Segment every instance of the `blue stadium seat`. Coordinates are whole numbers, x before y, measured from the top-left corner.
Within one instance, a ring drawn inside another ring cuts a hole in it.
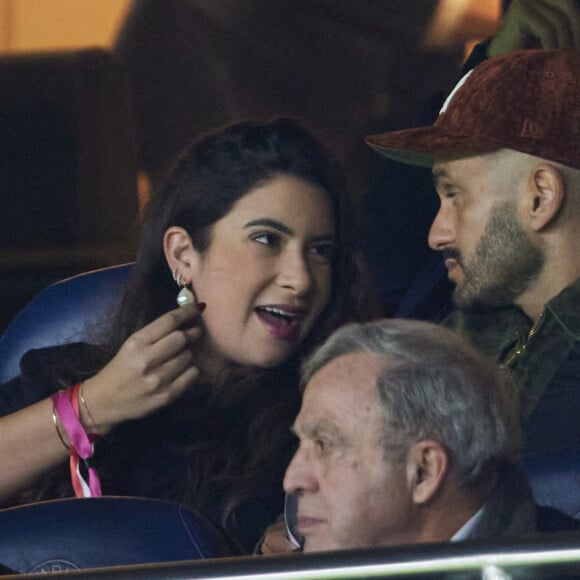
[[[241,555],[240,550],[221,529],[195,512],[179,504],[163,500],[122,497],[72,498],[42,502],[0,510],[0,563],[13,571],[24,574],[29,573],[57,572],[98,567],[192,560]]]
[[[23,354],[31,349],[84,340],[90,342],[91,332],[98,330],[99,326],[110,320],[110,315],[115,312],[131,269],[131,264],[124,264],[80,274],[49,286],[32,299],[14,318],[0,339],[0,385],[19,374],[19,363]]]
[[[526,456],[520,463],[530,482],[536,502],[540,505],[555,508],[575,518],[580,520],[580,448],[575,447]]]

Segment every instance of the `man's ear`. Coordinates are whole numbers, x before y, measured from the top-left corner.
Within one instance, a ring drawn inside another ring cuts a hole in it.
[[[529,223],[534,231],[540,231],[544,229],[557,217],[563,206],[565,199],[565,185],[560,171],[552,165],[547,163],[541,163],[535,167],[529,175],[528,184],[528,196],[526,202],[526,207]]]
[[[449,461],[447,452],[443,446],[437,442],[432,440],[422,440],[412,445],[407,456],[407,474],[409,483],[412,487],[411,491],[413,500],[415,504],[424,504],[430,501],[440,489],[448,472],[449,466]]]
[[[176,270],[181,276],[181,282],[186,285],[190,285],[194,277],[195,268],[198,266],[199,254],[193,246],[190,236],[184,228],[176,226],[171,226],[164,234],[163,242],[164,252],[169,268],[172,272]]]

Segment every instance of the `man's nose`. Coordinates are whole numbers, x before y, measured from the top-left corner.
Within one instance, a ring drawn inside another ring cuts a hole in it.
[[[443,207],[441,207],[438,212],[431,226],[428,236],[428,245],[433,250],[440,251],[448,247],[455,245],[455,236],[453,224],[451,218]]]
[[[288,494],[295,494],[304,491],[316,491],[318,486],[316,477],[314,471],[312,461],[308,452],[302,446],[299,447],[287,468],[283,483],[284,490]]]

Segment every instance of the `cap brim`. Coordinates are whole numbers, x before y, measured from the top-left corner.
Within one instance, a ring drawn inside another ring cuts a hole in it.
[[[391,132],[380,134],[370,135],[365,138],[366,143],[380,154],[396,161],[407,164],[416,166],[429,167],[433,166],[433,152],[434,154],[433,142],[441,140],[441,132],[436,126],[428,126]]]
[[[433,126],[422,127],[367,136],[364,141],[380,154],[396,161],[411,165],[426,167],[432,167],[434,160],[434,156],[440,154],[457,154],[473,152],[481,152],[495,149],[501,146],[493,140],[480,135],[476,138],[472,135],[450,135],[443,126],[431,125]]]
[[[379,146],[372,143],[367,140],[367,143],[375,150],[382,155],[398,162],[410,165],[424,167],[431,167],[433,164],[433,154],[429,153],[414,151],[406,151],[394,149],[391,149]]]

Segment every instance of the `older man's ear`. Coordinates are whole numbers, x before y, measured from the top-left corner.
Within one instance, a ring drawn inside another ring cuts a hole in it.
[[[435,441],[431,440],[422,440],[412,445],[408,453],[407,460],[407,476],[414,504],[425,504],[431,501],[441,488],[449,468],[449,462],[447,453],[443,446]]]

